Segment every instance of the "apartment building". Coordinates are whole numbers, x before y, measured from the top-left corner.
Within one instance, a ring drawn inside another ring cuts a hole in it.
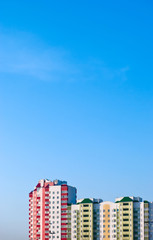
[[[71,229],[71,233],[68,240],[72,239],[73,240],[80,240],[78,239],[87,240],[92,240],[99,239],[99,220],[98,222],[99,214],[99,203],[103,201],[101,199],[85,198],[86,199],[81,199],[77,201],[77,204],[72,204],[72,205],[68,207],[69,217],[69,229]]]
[[[139,197],[121,197],[123,198],[118,198],[116,199],[117,211],[117,240],[153,240],[153,204],[152,202],[144,201]]]
[[[100,221],[99,219],[100,225],[100,239],[104,239],[115,240],[117,239],[117,206],[116,204],[112,202],[106,201],[107,202],[100,203]]]
[[[52,181],[45,179],[42,180],[40,180],[32,192],[29,193],[29,240],[38,240],[36,239],[45,240],[53,239],[58,240],[67,240],[68,236],[67,221],[68,221],[67,208],[68,204],[76,204],[76,188],[68,185],[66,181],[56,180]]]
[[[116,199],[115,202],[105,201],[104,203],[102,199],[87,198],[76,200],[76,188],[68,185],[66,181],[56,180],[52,181],[45,179],[39,181],[33,191],[29,193],[29,240],[71,240],[153,240],[153,202],[144,201],[139,197],[121,197]]]

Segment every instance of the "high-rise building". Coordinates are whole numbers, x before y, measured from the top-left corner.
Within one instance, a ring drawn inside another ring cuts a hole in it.
[[[40,180],[34,189],[29,195],[29,240],[83,240],[153,240],[153,202],[144,201],[139,197],[122,197],[116,199],[115,203],[107,201],[103,202],[102,199],[87,198],[81,199],[76,201],[76,188],[67,185],[67,182],[58,180],[52,181],[46,180]]]
[[[117,198],[115,203],[107,201],[103,203],[101,199],[82,199],[77,201],[77,204],[72,204],[68,206],[68,222],[69,236],[68,240],[153,240],[153,202],[143,201],[141,197],[122,197],[121,198]]]
[[[77,201],[77,204],[72,204],[72,205],[68,207],[69,216],[69,220],[70,220],[68,224],[69,225],[69,229],[71,229],[69,232],[69,239],[67,240],[92,240],[99,239],[99,203],[103,202],[102,201],[101,199],[87,198],[83,199],[81,199]]]
[[[107,202],[100,203],[100,207],[99,205],[100,211],[100,217],[99,221],[100,227],[99,226],[100,232],[100,238],[98,239],[103,239],[116,240],[117,238],[117,205],[115,203],[107,201]]]
[[[117,212],[117,240],[121,240],[119,239],[126,240],[153,240],[153,204],[152,202],[144,201],[139,197],[124,197],[120,198],[117,198],[116,201],[118,211]]]
[[[36,239],[45,240],[53,239],[56,240],[67,240],[68,236],[67,221],[68,221],[67,208],[68,204],[76,204],[76,188],[71,186],[67,185],[67,182],[58,180],[52,181],[46,180],[40,180],[35,188],[29,195],[29,240],[38,240]]]

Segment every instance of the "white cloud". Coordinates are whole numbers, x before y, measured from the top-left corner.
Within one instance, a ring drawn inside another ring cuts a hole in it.
[[[17,75],[28,76],[42,80],[47,80],[51,81],[58,80],[69,80],[67,81],[76,80],[94,80],[98,79],[103,80],[108,80],[116,78],[116,77],[123,80],[126,80],[126,73],[129,69],[126,67],[119,69],[112,69],[106,66],[103,62],[95,60],[89,60],[85,63],[76,63],[69,53],[60,48],[50,47],[43,44],[37,39],[33,36],[23,33],[14,32],[14,33],[5,33],[1,31],[0,34],[0,74],[13,74]]]
[[[7,73],[27,75],[43,80],[49,80],[58,79],[61,74],[65,75],[69,74],[69,76],[74,74],[75,68],[66,58],[66,53],[60,49],[60,50],[53,48],[46,47],[38,43],[31,35],[31,37],[25,34],[4,34],[0,33],[0,73]]]

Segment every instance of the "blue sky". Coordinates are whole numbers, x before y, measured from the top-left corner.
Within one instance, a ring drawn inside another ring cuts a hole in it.
[[[152,30],[153,20],[153,5],[151,0],[143,1],[72,1],[6,1],[0,2],[0,164],[1,195],[0,204],[1,208],[0,231],[0,238],[4,240],[23,240],[28,239],[28,194],[40,178],[48,178],[52,180],[57,178],[65,180],[78,188],[78,197],[95,197],[114,201],[115,197],[126,195],[142,196],[144,199],[153,200],[153,184],[152,180],[153,158],[153,64],[153,34]]]

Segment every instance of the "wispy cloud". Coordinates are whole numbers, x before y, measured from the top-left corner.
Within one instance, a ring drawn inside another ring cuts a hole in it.
[[[51,80],[58,79],[62,75],[64,76],[69,75],[70,78],[76,72],[76,68],[67,58],[67,54],[64,50],[51,47],[47,47],[42,44],[33,37],[23,33],[19,33],[9,34],[0,33],[0,72],[5,73],[18,74],[30,76],[43,80]]]
[[[7,74],[13,74],[17,75],[28,76],[42,80],[47,80],[51,81],[58,80],[69,80],[67,81],[76,80],[93,80],[97,79],[104,80],[109,80],[118,77],[119,79],[126,80],[126,72],[128,71],[128,67],[117,69],[112,69],[105,65],[103,62],[95,60],[96,59],[84,62],[77,62],[71,57],[70,53],[60,48],[53,47],[47,46],[43,44],[37,39],[33,36],[23,33],[16,32],[10,33],[0,31],[0,73]]]

